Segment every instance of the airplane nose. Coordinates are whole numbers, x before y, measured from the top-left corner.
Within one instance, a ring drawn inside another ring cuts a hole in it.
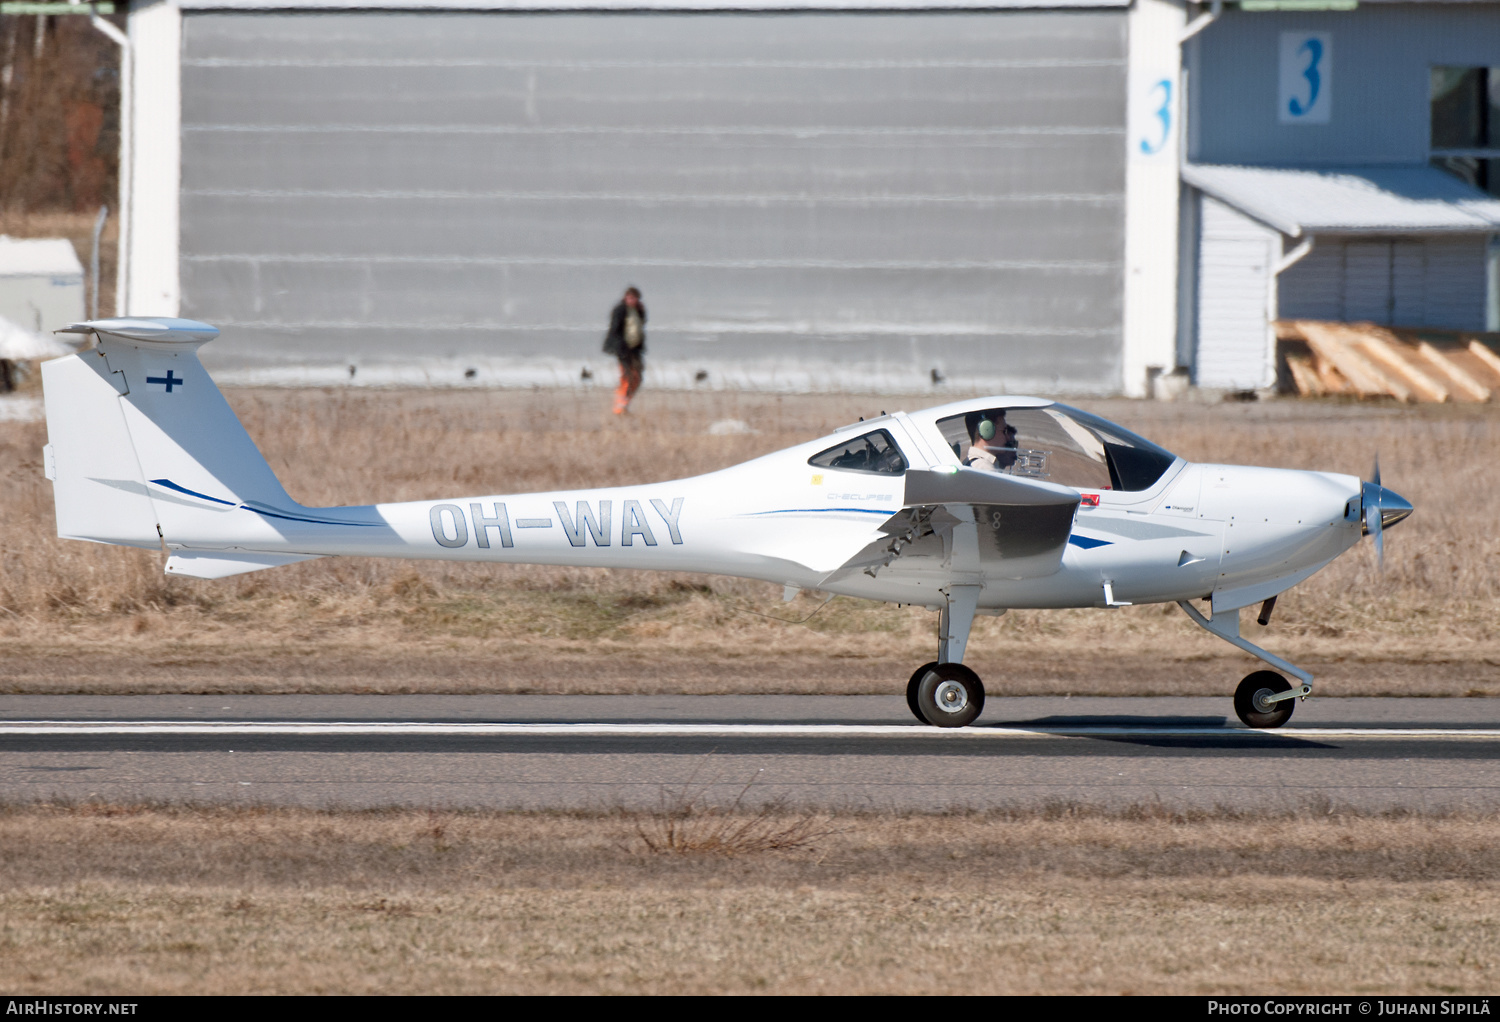
[[[1414,511],[1413,505],[1403,497],[1391,490],[1384,488],[1377,482],[1364,483],[1362,490],[1362,519],[1365,523],[1363,534],[1370,534],[1371,518],[1367,511],[1374,508],[1379,509],[1381,531],[1409,517]]]

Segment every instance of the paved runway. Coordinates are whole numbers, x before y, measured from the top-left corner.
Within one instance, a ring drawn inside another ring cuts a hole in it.
[[[726,802],[749,785],[745,800],[849,808],[947,809],[1077,802],[1114,806],[1142,803],[1179,807],[1291,808],[1324,803],[1362,808],[1500,808],[1500,702],[1482,699],[1311,699],[1299,705],[1289,729],[1249,732],[1233,718],[1229,698],[1020,698],[991,700],[978,727],[944,731],[915,724],[900,697],[736,696],[0,696],[0,800],[51,799],[363,807],[607,808],[652,805],[688,785],[710,802]]]

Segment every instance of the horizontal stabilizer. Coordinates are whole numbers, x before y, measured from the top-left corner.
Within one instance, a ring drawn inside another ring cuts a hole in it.
[[[187,551],[177,551],[169,557],[165,570],[166,574],[206,579],[217,579],[313,559],[319,555],[244,553],[216,551],[200,553]]]
[[[121,317],[72,324],[54,332],[68,334],[107,334],[133,341],[166,346],[186,346],[190,350],[219,336],[218,329],[209,324],[185,319],[154,317]]]

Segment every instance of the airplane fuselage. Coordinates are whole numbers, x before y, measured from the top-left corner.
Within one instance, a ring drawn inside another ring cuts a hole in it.
[[[1058,569],[1036,577],[1012,577],[1005,562],[965,556],[966,532],[982,530],[984,522],[959,521],[911,542],[891,561],[868,570],[838,571],[857,551],[882,539],[880,528],[903,510],[902,478],[808,466],[808,458],[830,441],[824,438],[717,472],[663,483],[602,489],[487,495],[328,509],[241,504],[165,480],[151,480],[151,489],[215,514],[187,516],[163,538],[186,559],[219,551],[377,556],[718,573],[887,602],[937,607],[951,583],[978,583],[980,608],[1064,608],[1171,602],[1212,597],[1215,610],[1260,602],[1315,572],[1360,540],[1360,480],[1352,475],[1176,461],[1150,489],[1135,492],[1084,490]],[[921,424],[899,414],[860,424],[894,431],[912,467],[952,471],[958,463],[912,437]]]

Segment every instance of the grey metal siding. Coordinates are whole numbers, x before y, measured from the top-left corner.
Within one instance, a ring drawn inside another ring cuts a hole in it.
[[[1198,290],[1198,344],[1193,381],[1202,388],[1255,389],[1269,384],[1267,307],[1271,266],[1281,250],[1277,233],[1211,197],[1201,197]]]
[[[1196,162],[1294,166],[1426,163],[1429,145],[1429,70],[1432,65],[1500,66],[1500,5],[1490,3],[1366,4],[1347,12],[1247,12],[1230,8],[1189,45],[1194,100],[1189,158]],[[1277,120],[1279,40],[1281,31],[1328,31],[1332,36],[1334,69],[1330,122],[1321,125],[1280,124]]]
[[[1390,238],[1361,238],[1319,237],[1314,251],[1279,277],[1279,315],[1283,318],[1327,319],[1401,326],[1425,326],[1465,330],[1482,330],[1485,322],[1486,236],[1461,235],[1452,237]]]
[[[1337,239],[1317,238],[1314,250],[1278,277],[1278,316],[1284,319],[1344,320],[1344,246]]]
[[[184,17],[182,251],[183,314],[226,325],[235,360],[488,356],[596,357],[606,312],[628,282],[642,287],[650,310],[653,357],[726,361],[817,360],[997,373],[1096,390],[1118,386],[1123,235],[1124,13],[1014,11],[983,13],[668,15],[186,13]]]
[[[1392,289],[1391,284],[1392,245],[1389,241],[1359,239],[1345,243],[1344,305],[1346,319],[1353,321],[1368,321],[1389,324],[1391,320]]]
[[[1423,325],[1465,330],[1485,330],[1486,270],[1487,238],[1482,236],[1464,236],[1452,238],[1432,238],[1425,241],[1425,290],[1427,315]]]

